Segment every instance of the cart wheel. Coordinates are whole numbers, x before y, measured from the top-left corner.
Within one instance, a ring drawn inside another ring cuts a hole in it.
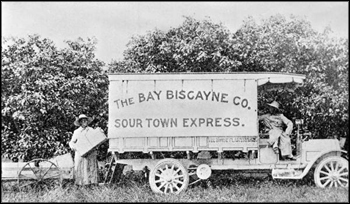
[[[150,171],[149,180],[150,186],[153,192],[158,193],[165,193],[163,194],[172,193],[177,194],[184,190],[188,187],[189,180],[189,176],[187,171],[184,167],[178,160],[174,159],[165,159],[158,162],[154,168]]]
[[[324,159],[318,164],[314,172],[314,179],[316,186],[323,188],[328,187],[348,187],[349,183],[348,173],[348,161],[345,159],[341,157],[337,156],[332,156]]]
[[[62,174],[59,168],[55,164],[50,161],[42,159],[34,159],[24,165],[18,174],[18,186],[19,190],[28,190],[32,189],[45,188],[43,187],[49,188],[62,185]]]

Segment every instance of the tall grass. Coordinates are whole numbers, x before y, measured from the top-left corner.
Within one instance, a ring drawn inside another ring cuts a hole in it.
[[[130,174],[123,177],[118,183],[107,186],[77,187],[71,182],[66,183],[62,188],[58,187],[50,190],[43,190],[24,192],[18,191],[15,186],[9,183],[5,183],[2,195],[2,202],[349,202],[349,193],[348,188],[339,188],[325,189],[317,188],[309,178],[301,180],[272,180],[269,176],[255,177],[249,177],[232,173],[220,172],[212,175],[209,180],[200,182],[191,186],[184,192],[182,192],[178,195],[166,195],[154,194],[151,190],[147,181],[137,174]]]

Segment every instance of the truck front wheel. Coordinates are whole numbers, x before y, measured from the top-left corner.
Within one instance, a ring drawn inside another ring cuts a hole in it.
[[[348,161],[345,159],[341,157],[337,156],[331,156],[322,160],[317,166],[314,172],[314,179],[316,186],[323,188],[328,187],[348,187],[349,183],[348,166]]]
[[[177,194],[184,190],[188,187],[189,180],[189,176],[187,170],[178,160],[174,159],[165,159],[158,162],[153,169],[151,169],[149,176],[149,180],[150,186],[153,192],[158,193],[165,193],[163,194],[172,193]]]

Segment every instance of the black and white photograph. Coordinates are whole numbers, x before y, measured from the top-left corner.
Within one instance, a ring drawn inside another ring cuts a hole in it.
[[[349,1],[79,1],[1,1],[1,201],[10,203],[25,202],[86,202],[90,203],[105,202],[149,203],[154,202],[197,203],[230,202],[234,203],[303,202],[349,203]]]

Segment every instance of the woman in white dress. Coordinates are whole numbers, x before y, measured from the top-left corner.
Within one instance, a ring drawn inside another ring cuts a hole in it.
[[[70,148],[75,151],[74,162],[74,170],[75,184],[82,186],[83,185],[98,184],[98,171],[97,152],[95,149],[83,157],[80,154],[77,150],[76,145],[77,141],[85,139],[88,131],[92,131],[94,129],[87,126],[92,122],[92,118],[82,114],[74,121],[75,126],[81,126],[74,131],[71,141],[69,143]]]

